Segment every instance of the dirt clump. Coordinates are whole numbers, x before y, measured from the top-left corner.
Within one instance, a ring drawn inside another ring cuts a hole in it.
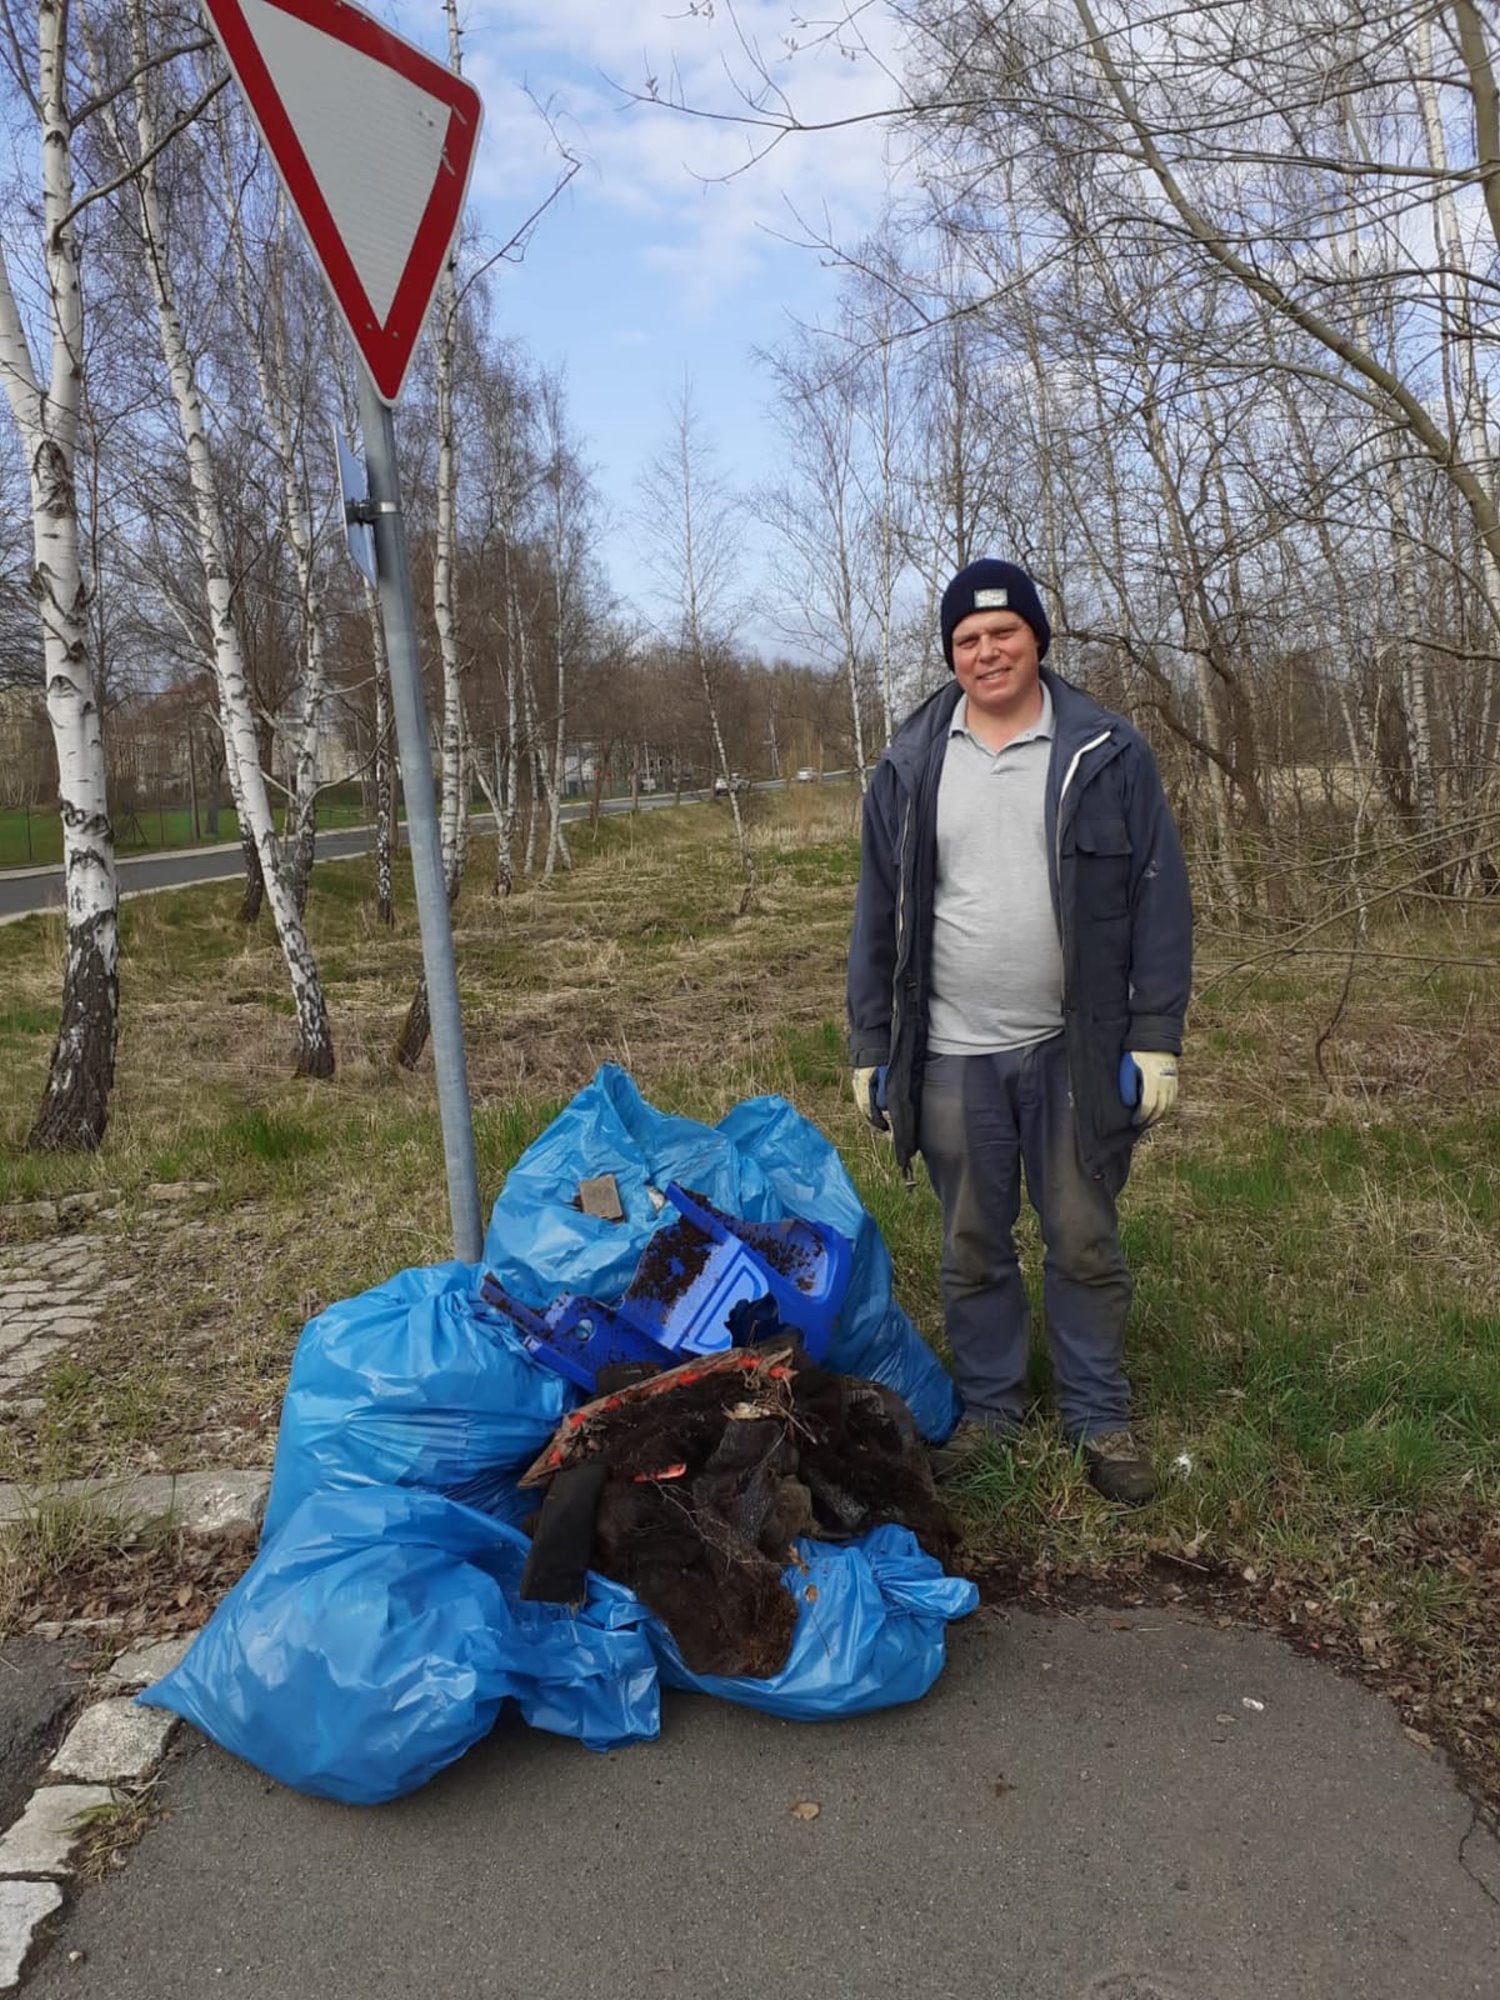
[[[798,1537],[844,1542],[888,1521],[907,1526],[931,1555],[946,1562],[956,1547],[955,1528],[936,1492],[912,1419],[901,1399],[880,1385],[834,1374],[811,1362],[793,1335],[671,1373],[573,1412],[540,1463],[554,1462],[551,1490],[532,1526],[533,1552],[522,1594],[567,1601],[582,1592],[584,1572],[590,1568],[629,1587],[667,1625],[690,1672],[707,1675],[771,1677],[786,1664],[796,1623],[796,1604],[783,1579]],[[590,1492],[580,1496],[572,1475],[588,1472]]]

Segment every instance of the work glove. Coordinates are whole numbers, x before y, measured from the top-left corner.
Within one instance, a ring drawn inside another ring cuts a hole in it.
[[[853,1096],[860,1111],[876,1132],[887,1132],[890,1128],[885,1114],[886,1104],[886,1064],[876,1066],[855,1068],[852,1074]]]
[[[1179,1087],[1178,1058],[1173,1054],[1143,1051],[1131,1051],[1122,1057],[1119,1080],[1122,1101],[1136,1107],[1135,1124],[1142,1129],[1151,1126],[1175,1106]]]

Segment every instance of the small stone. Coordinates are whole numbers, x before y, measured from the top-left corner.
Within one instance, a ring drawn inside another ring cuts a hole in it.
[[[150,1685],[162,1678],[179,1664],[193,1642],[194,1634],[162,1640],[134,1649],[118,1658],[108,1670],[108,1678],[121,1687],[135,1689]]]
[[[174,1183],[151,1183],[146,1190],[147,1198],[159,1203],[170,1204],[186,1202],[198,1197],[216,1192],[217,1184],[210,1181],[183,1181]]]
[[[607,1173],[597,1176],[580,1178],[578,1185],[578,1201],[583,1214],[589,1217],[611,1221],[623,1220],[625,1213],[614,1174]]]
[[[62,1891],[54,1881],[0,1881],[0,1990],[7,1989],[18,1982],[37,1927],[62,1906]]]
[[[179,1526],[189,1535],[210,1536],[259,1528],[272,1478],[269,1470],[257,1469],[244,1471],[198,1472],[176,1478],[170,1508]]]
[[[3,1375],[18,1381],[36,1373],[57,1355],[65,1351],[68,1345],[67,1340],[49,1334],[37,1335],[8,1357]]]
[[[161,1758],[177,1719],[172,1715],[139,1707],[130,1697],[115,1697],[96,1703],[82,1713],[49,1767],[50,1775],[106,1783],[129,1781],[144,1777]]]
[[[58,1212],[62,1220],[69,1221],[85,1215],[94,1214],[120,1199],[120,1191],[111,1189],[83,1191],[60,1197],[57,1204]]]
[[[19,1820],[0,1839],[0,1877],[57,1875],[67,1873],[71,1851],[86,1829],[76,1824],[79,1814],[112,1802],[114,1795],[106,1785],[46,1785],[35,1792]]]
[[[31,1220],[54,1226],[58,1220],[58,1207],[55,1201],[45,1200],[24,1201],[7,1204],[0,1212],[6,1219]]]

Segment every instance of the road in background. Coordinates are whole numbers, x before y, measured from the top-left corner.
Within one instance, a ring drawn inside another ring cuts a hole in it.
[[[216,846],[116,858],[121,897],[125,897],[239,876],[243,867],[243,851],[238,841]],[[52,907],[61,907],[64,900],[64,869],[59,865],[0,871],[0,924]],[[360,856],[374,848],[374,827],[331,830],[317,836],[317,863]],[[589,816],[590,802],[578,800],[563,807],[565,823]],[[639,802],[642,810],[677,803],[671,794],[644,795]],[[602,801],[601,812],[611,814],[632,810],[629,797]],[[493,827],[492,815],[475,815],[470,826],[481,832]],[[683,793],[684,802],[703,799],[704,793]]]

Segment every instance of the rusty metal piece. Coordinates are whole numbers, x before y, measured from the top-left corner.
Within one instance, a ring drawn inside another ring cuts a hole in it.
[[[752,1394],[757,1380],[782,1381],[794,1373],[790,1365],[794,1342],[767,1344],[755,1350],[730,1349],[715,1355],[701,1357],[578,1407],[567,1414],[544,1450],[517,1481],[522,1489],[544,1485],[556,1472],[586,1453],[589,1427],[608,1412],[643,1403],[717,1375],[744,1375],[747,1397]]]

